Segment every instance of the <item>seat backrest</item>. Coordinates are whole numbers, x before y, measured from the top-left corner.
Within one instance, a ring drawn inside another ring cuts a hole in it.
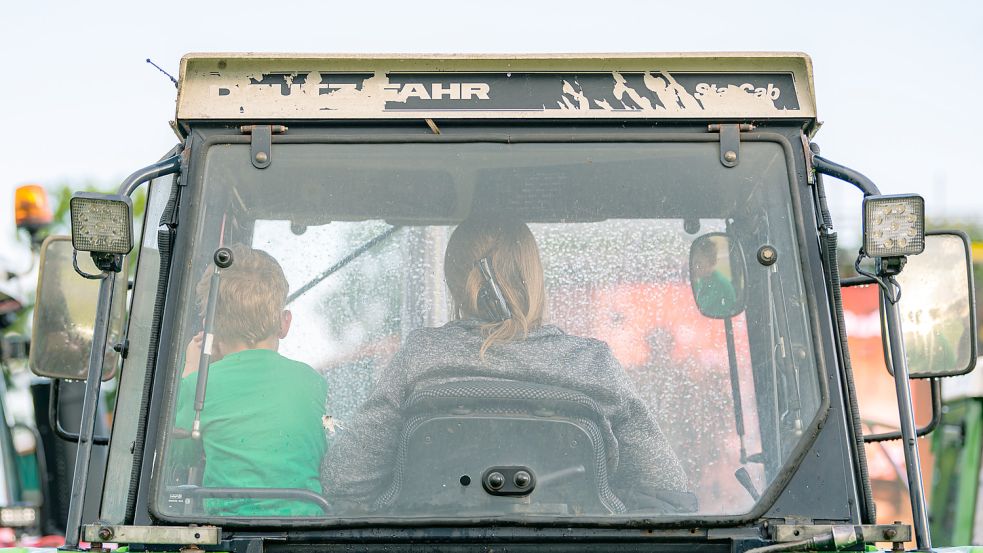
[[[540,384],[499,380],[466,380],[452,382],[416,390],[404,406],[405,422],[400,439],[392,484],[379,500],[379,509],[405,514],[411,509],[427,515],[505,515],[516,513],[599,515],[625,512],[625,506],[611,489],[608,480],[609,451],[602,431],[604,420],[595,402],[579,392]],[[531,477],[530,485],[517,490],[513,484],[517,472],[528,472]],[[488,483],[489,476],[496,472],[505,476],[506,485],[496,491]]]

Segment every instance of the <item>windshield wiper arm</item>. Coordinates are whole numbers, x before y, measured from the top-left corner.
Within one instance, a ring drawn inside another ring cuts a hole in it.
[[[363,244],[340,260],[306,284],[288,296],[286,303],[288,305],[296,299],[333,274],[378,244],[392,236],[401,226],[392,226]]]

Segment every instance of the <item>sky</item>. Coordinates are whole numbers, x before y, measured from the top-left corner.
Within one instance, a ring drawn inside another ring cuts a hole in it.
[[[30,264],[25,243],[15,241],[12,207],[14,187],[27,184],[115,187],[127,174],[155,161],[177,142],[167,123],[174,115],[175,88],[167,78],[143,61],[148,57],[176,76],[181,55],[187,52],[211,52],[470,53],[738,51],[803,51],[813,57],[818,113],[824,124],[816,138],[826,157],[867,174],[887,193],[917,192],[925,196],[928,215],[982,222],[983,194],[979,192],[983,103],[977,99],[983,89],[983,3],[882,1],[776,2],[675,2],[622,0],[615,2],[545,2],[502,0],[487,3],[435,0],[421,2],[177,1],[164,3],[126,2],[56,2],[40,0],[5,4],[0,25],[0,104],[4,113],[0,144],[0,262],[10,272]],[[828,180],[835,223],[854,237],[860,216],[860,193]]]

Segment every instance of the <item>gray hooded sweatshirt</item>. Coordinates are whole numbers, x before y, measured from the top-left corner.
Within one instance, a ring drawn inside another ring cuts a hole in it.
[[[340,503],[368,505],[379,497],[392,482],[392,473],[403,424],[402,406],[416,389],[451,382],[478,378],[501,379],[535,383],[574,390],[594,400],[605,419],[604,433],[611,433],[617,445],[617,470],[612,470],[611,481],[615,488],[633,488],[674,492],[688,492],[687,479],[680,464],[659,427],[651,416],[607,344],[599,340],[568,335],[554,325],[546,325],[532,331],[526,339],[497,343],[487,349],[483,360],[478,357],[483,340],[479,320],[457,320],[438,328],[424,328],[413,331],[379,379],[374,390],[330,447],[322,468],[323,489],[328,499]]]

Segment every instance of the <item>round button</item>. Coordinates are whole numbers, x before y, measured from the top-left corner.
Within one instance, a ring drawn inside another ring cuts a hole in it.
[[[528,486],[531,482],[531,476],[528,472],[524,471],[517,471],[514,476],[514,484],[519,488],[524,488]]]
[[[489,488],[493,490],[497,490],[502,488],[505,483],[505,478],[503,474],[499,472],[492,472],[487,476],[486,481]]]

